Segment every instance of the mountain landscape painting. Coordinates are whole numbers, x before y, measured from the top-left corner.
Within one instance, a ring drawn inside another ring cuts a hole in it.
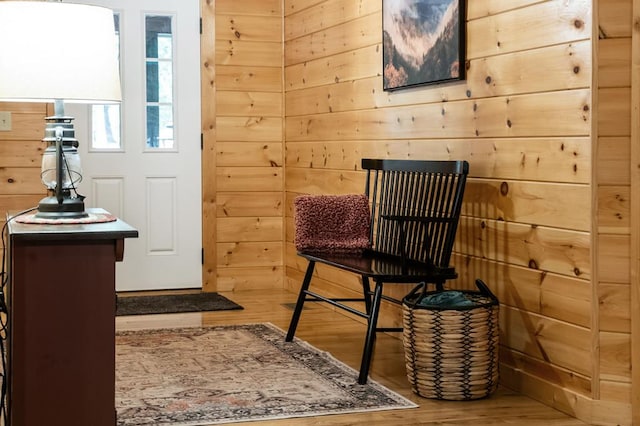
[[[464,27],[463,0],[383,0],[383,90],[392,90],[409,86],[464,79],[465,66],[464,61]]]

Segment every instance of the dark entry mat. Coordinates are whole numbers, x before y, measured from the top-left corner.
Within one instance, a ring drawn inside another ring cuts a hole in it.
[[[115,316],[151,314],[178,313],[212,311],[244,309],[243,307],[223,296],[214,292],[202,292],[200,293],[142,296],[119,296],[116,301],[117,307]]]

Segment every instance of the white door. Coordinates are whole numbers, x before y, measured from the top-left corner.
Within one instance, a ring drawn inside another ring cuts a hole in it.
[[[81,3],[105,6],[114,10],[119,42],[123,101],[120,106],[96,106],[66,105],[66,114],[74,116],[82,161],[83,179],[78,192],[86,197],[86,207],[103,207],[139,230],[139,238],[126,240],[124,261],[117,264],[116,290],[122,291],[188,288],[201,288],[201,168],[199,63],[200,59],[199,0],[85,0]]]

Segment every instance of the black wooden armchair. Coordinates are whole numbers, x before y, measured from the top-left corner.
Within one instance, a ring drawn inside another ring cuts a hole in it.
[[[371,361],[376,332],[385,331],[402,331],[397,328],[378,328],[377,322],[382,299],[401,304],[399,300],[383,295],[384,283],[433,283],[441,290],[446,281],[458,277],[455,269],[449,264],[457,228],[469,164],[465,161],[435,161],[362,159],[362,167],[367,173],[365,190],[370,206],[370,222],[369,247],[363,251],[345,252],[315,252],[311,248],[297,253],[309,261],[286,338],[290,342],[294,337],[304,303],[309,300],[325,302],[367,319],[367,328],[358,381],[361,385],[366,383]],[[358,274],[362,277],[363,298],[330,298],[309,290],[315,263],[322,263]],[[364,302],[363,310],[358,310],[342,302]],[[371,291],[370,279],[376,284]]]

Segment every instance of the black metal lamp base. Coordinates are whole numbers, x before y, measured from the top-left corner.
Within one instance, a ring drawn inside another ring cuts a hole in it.
[[[44,198],[40,201],[38,209],[40,211],[34,216],[38,218],[55,219],[72,219],[88,217],[88,213],[85,212],[83,199],[67,197],[63,198],[62,203],[58,203],[57,197],[52,196]]]

